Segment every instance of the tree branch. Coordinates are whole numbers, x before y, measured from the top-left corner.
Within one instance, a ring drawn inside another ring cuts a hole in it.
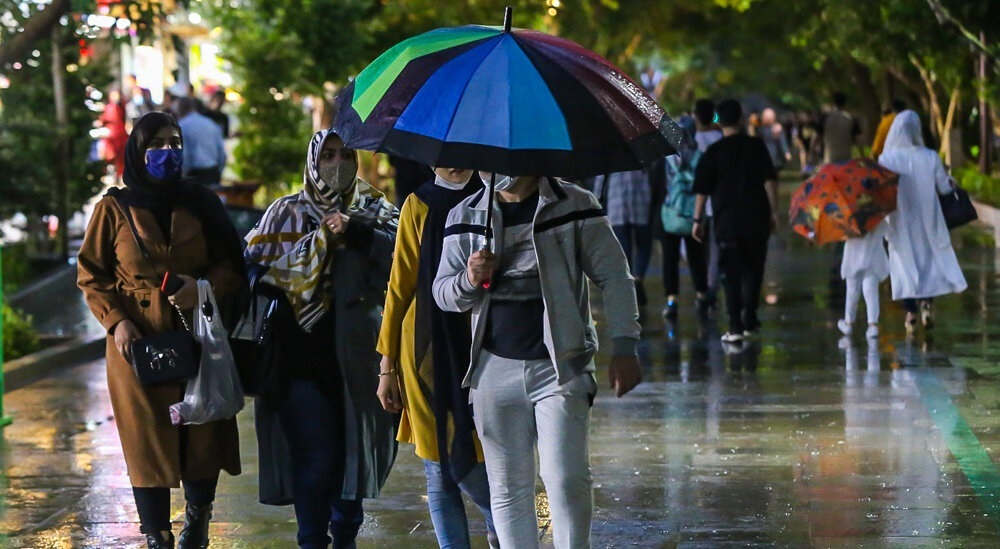
[[[940,0],[926,0],[929,6],[941,24],[949,24],[957,28],[964,38],[975,48],[980,52],[986,55],[997,68],[1000,69],[1000,58],[993,52],[981,41],[977,35],[965,27],[965,25],[952,15],[950,11],[944,6]]]
[[[23,59],[32,50],[37,42],[47,37],[53,27],[59,23],[60,17],[69,11],[71,0],[54,0],[39,13],[29,18],[25,24],[23,30],[0,44],[0,68]]]

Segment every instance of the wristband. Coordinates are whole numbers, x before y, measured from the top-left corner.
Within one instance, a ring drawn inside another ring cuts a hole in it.
[[[384,372],[379,372],[377,377],[381,377],[386,376],[395,375],[396,371],[395,369],[391,369]]]

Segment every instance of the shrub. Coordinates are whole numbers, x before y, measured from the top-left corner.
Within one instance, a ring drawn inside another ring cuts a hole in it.
[[[980,173],[977,167],[973,165],[968,165],[963,167],[956,169],[954,173],[956,181],[975,198],[980,201],[996,207],[1000,207],[1000,176],[996,175]]]
[[[30,316],[24,315],[6,305],[2,305],[2,324],[3,356],[6,361],[18,358],[36,351],[39,347],[37,335],[32,326]]]

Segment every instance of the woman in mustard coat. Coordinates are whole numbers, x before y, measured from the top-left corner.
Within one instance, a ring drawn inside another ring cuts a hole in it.
[[[460,385],[468,366],[471,337],[467,315],[441,311],[431,295],[431,285],[437,271],[448,213],[457,203],[474,193],[485,191],[479,179],[472,171],[435,167],[435,180],[424,184],[406,198],[402,208],[377,350],[383,355],[378,393],[384,409],[402,413],[397,440],[413,444],[417,455],[424,460],[428,506],[440,547],[468,548],[470,544],[467,519],[462,496],[466,492],[485,516],[490,546],[497,546],[490,507],[489,490],[481,448],[472,419],[467,390]]]
[[[208,545],[208,525],[220,470],[235,475],[241,473],[236,419],[212,422],[201,425],[174,426],[170,421],[169,406],[184,399],[185,382],[144,386],[139,382],[130,363],[129,343],[134,339],[164,331],[184,329],[174,306],[184,311],[191,325],[191,311],[197,301],[196,279],[208,279],[220,304],[244,291],[245,283],[239,238],[216,195],[204,187],[180,180],[181,130],[171,116],[154,111],[139,119],[127,143],[124,174],[125,189],[113,189],[96,205],[78,257],[78,283],[91,310],[108,332],[106,352],[108,387],[142,530],[150,548],[174,548],[174,539],[170,529],[170,488],[183,483],[187,504],[184,527],[178,539],[178,548],[202,548]],[[167,270],[184,280],[183,288],[169,297],[160,291],[161,279]],[[148,250],[148,259],[142,252],[129,225],[128,214],[132,216],[138,234]]]

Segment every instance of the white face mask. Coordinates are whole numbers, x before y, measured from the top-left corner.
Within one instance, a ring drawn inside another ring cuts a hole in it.
[[[472,176],[474,172],[469,171],[467,176],[463,180],[459,181],[450,181],[446,179],[435,173],[436,183],[441,186],[448,187],[463,187],[468,183]]]
[[[349,188],[355,179],[357,172],[357,165],[352,162],[332,162],[320,166],[318,170],[319,174],[323,181],[333,190],[339,194]]]
[[[500,174],[496,174],[496,179],[493,187],[496,192],[505,192],[512,188],[517,182],[518,178]],[[490,187],[490,182],[492,174],[488,172],[480,172],[480,176],[484,185],[488,190]]]

